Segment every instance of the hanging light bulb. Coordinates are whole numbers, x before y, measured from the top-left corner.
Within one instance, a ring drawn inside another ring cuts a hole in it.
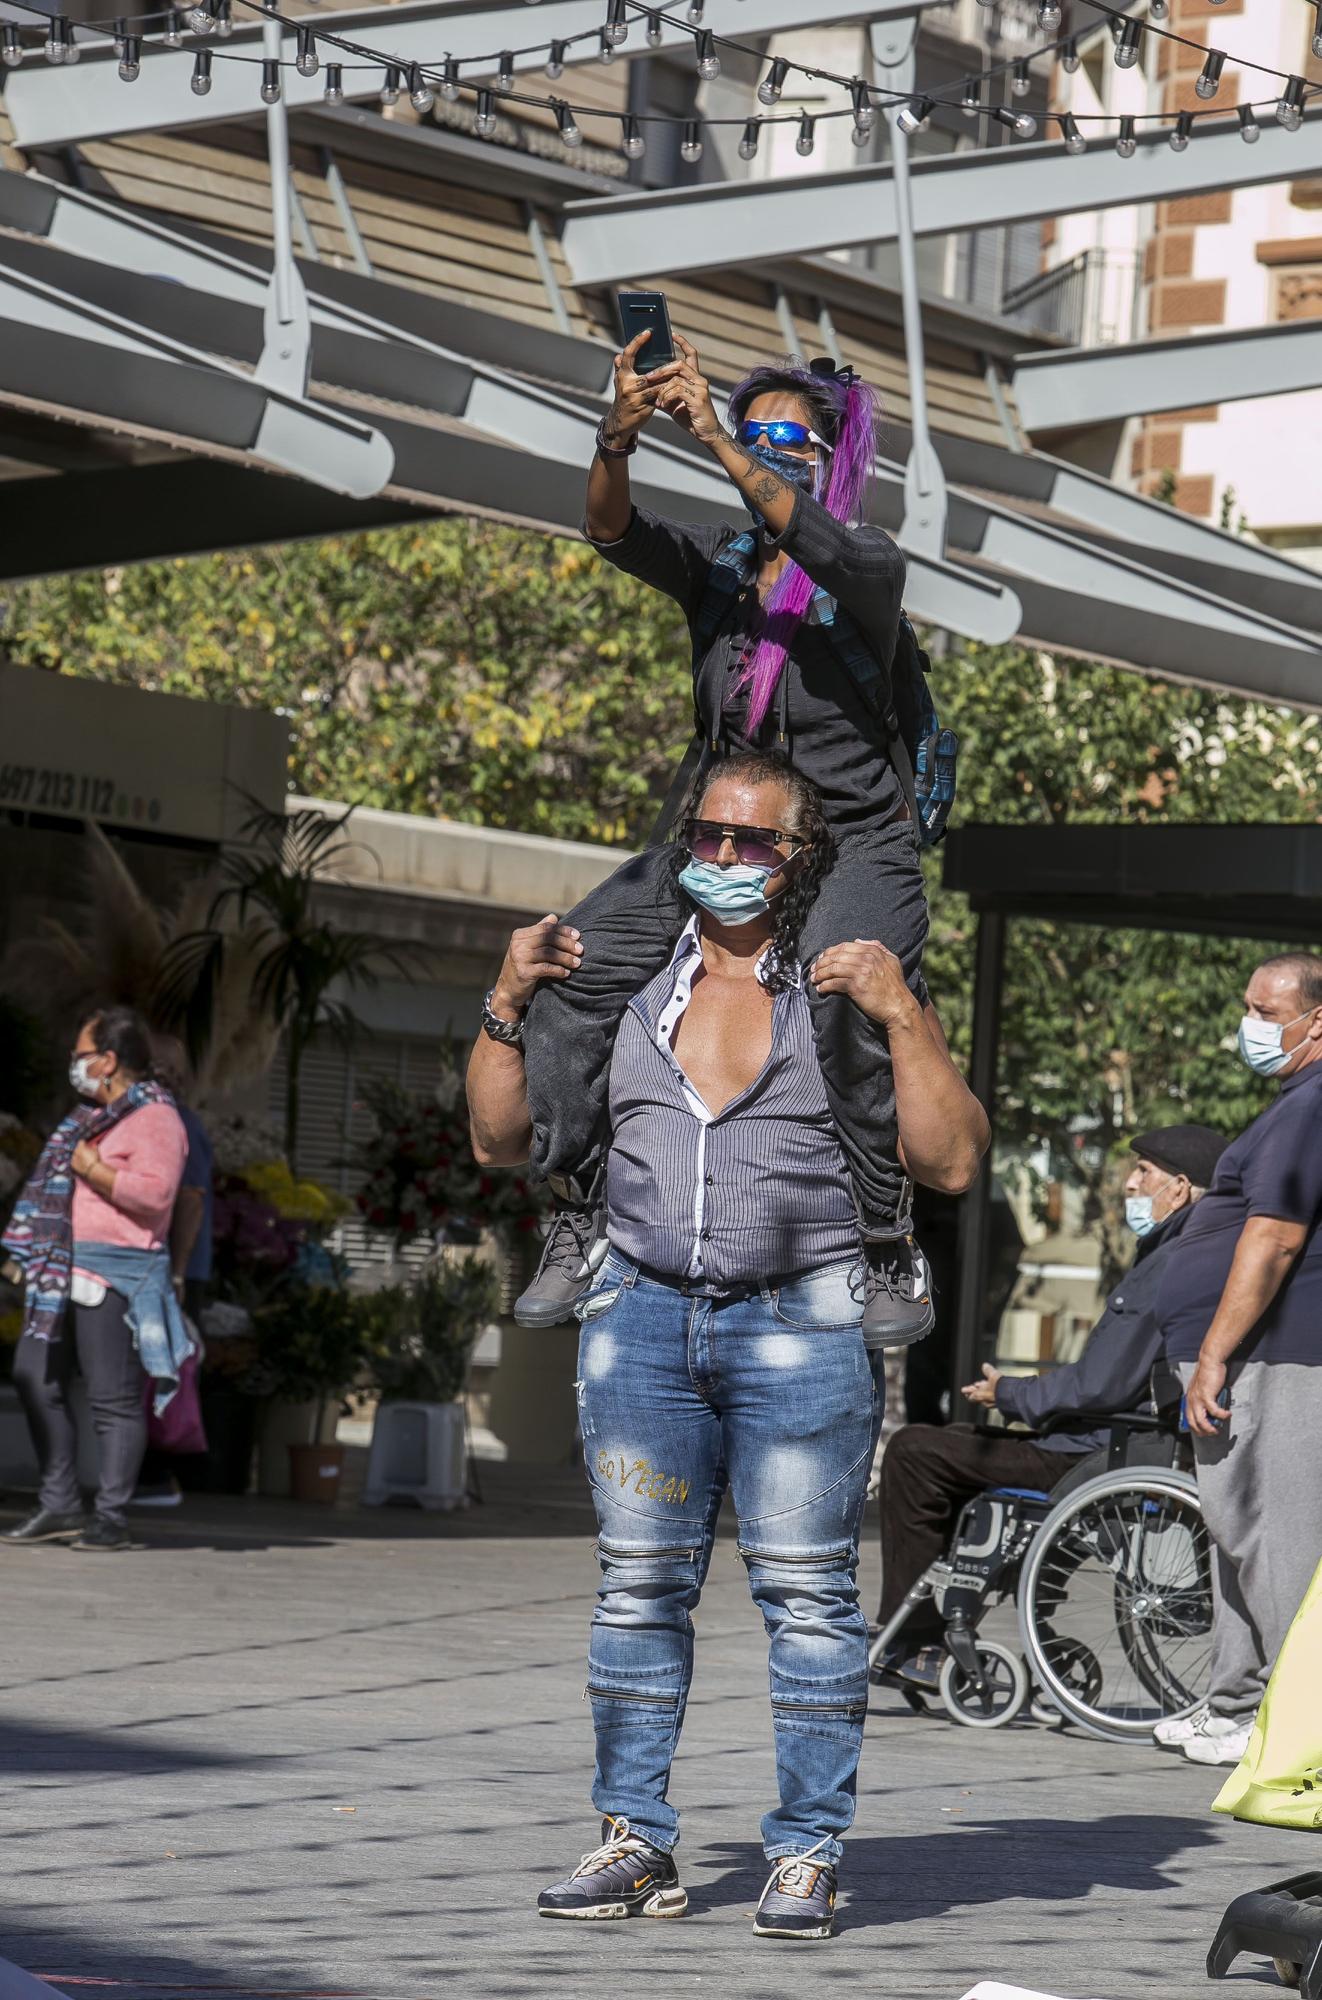
[[[170,8],[167,13],[165,25],[161,37],[162,46],[175,50],[182,48],[183,34],[183,22],[178,9]]]
[[[279,61],[274,59],[264,59],[262,63],[262,80],[260,92],[262,101],[269,106],[280,102],[281,92],[280,67]]]
[[[131,83],[139,79],[141,68],[141,45],[140,38],[134,34],[124,37],[123,47],[118,66],[118,74],[121,81]]]
[[[698,76],[707,82],[719,77],[721,68],[719,56],[716,51],[714,37],[711,31],[704,29],[697,36],[695,42],[696,63]]]
[[[499,94],[508,94],[513,91],[515,83],[514,58],[512,52],[507,51],[500,53],[494,87]]]
[[[664,37],[659,13],[649,10],[646,17],[646,25],[645,38],[648,46],[653,49],[658,49],[662,46]]]
[[[757,118],[750,118],[745,124],[737,149],[740,159],[748,162],[754,159],[758,151],[761,121]]]
[[[815,121],[809,113],[805,111],[801,113],[799,128],[795,143],[796,154],[800,157],[806,158],[812,155],[815,147]]]
[[[606,24],[603,32],[614,48],[626,43],[629,30],[627,7],[627,0],[609,0],[609,4]]]
[[[1277,103],[1275,115],[1278,123],[1283,129],[1293,132],[1298,130],[1302,123],[1305,94],[1304,80],[1296,75],[1291,75]]]
[[[1053,33],[1061,26],[1062,14],[1059,0],[1039,0],[1037,11],[1037,23],[1040,30],[1045,33]]]
[[[438,88],[438,94],[443,101],[451,103],[458,101],[460,94],[459,67],[457,59],[447,53],[443,60]]]
[[[608,31],[604,26],[599,33],[598,61],[603,65],[611,65],[616,59],[617,51],[616,46],[608,39]]]
[[[44,46],[44,56],[51,65],[62,66],[68,59],[68,52],[70,44],[70,32],[68,19],[62,16],[56,16],[51,18]]]
[[[1248,144],[1256,144],[1261,135],[1261,128],[1251,106],[1243,106],[1238,109],[1241,139]]]
[[[1314,30],[1311,41],[1311,49],[1314,56],[1322,61],[1322,0],[1318,0],[1318,4],[1316,9]]]
[[[964,80],[960,109],[963,115],[970,117],[977,115],[980,109],[980,81],[977,77]]]
[[[196,52],[191,80],[191,91],[199,97],[209,94],[212,86],[211,68],[213,59],[211,50],[200,50]]]
[[[1169,144],[1173,152],[1182,152],[1187,150],[1193,125],[1193,112],[1183,109],[1178,115],[1176,124],[1169,134]]]
[[[491,89],[483,88],[478,91],[476,107],[475,128],[476,135],[483,139],[489,139],[494,136],[497,128],[497,119]]]
[[[1169,15],[1169,0],[1149,0],[1149,13],[1151,20],[1159,22],[1164,21]],[[1211,0],[1214,5],[1215,0]]]
[[[876,114],[872,103],[868,86],[860,78],[854,78],[849,85],[851,95],[855,132],[870,133],[874,127]]]
[[[557,102],[555,107],[559,136],[563,144],[569,148],[579,148],[583,142],[583,135],[575,120],[571,106],[562,102]]]
[[[1141,48],[1142,24],[1136,20],[1127,18],[1122,23],[1114,45],[1114,60],[1117,67],[1124,70],[1131,69],[1137,64]]]
[[[1136,152],[1135,120],[1132,115],[1121,116],[1119,133],[1115,148],[1117,155],[1123,159],[1133,158]]]
[[[896,115],[896,124],[909,137],[927,129],[934,107],[934,101],[929,95],[910,100]]]
[[[697,163],[701,160],[704,148],[698,121],[690,120],[684,124],[680,151],[680,155],[685,164],[692,165]]]
[[[128,35],[127,22],[121,18],[114,21],[113,34],[113,45],[115,57],[119,58],[123,57],[125,44]]]
[[[310,27],[301,24],[297,30],[297,51],[295,65],[298,74],[305,78],[313,78],[318,72],[319,64],[314,33]]]
[[[214,30],[215,20],[208,0],[200,0],[200,4],[191,9],[187,18],[189,30],[200,37],[209,36]]]
[[[690,0],[686,15],[687,20],[690,26],[700,26],[704,16],[704,0]]]
[[[80,61],[81,48],[77,38],[77,31],[71,24],[65,58],[66,65],[70,67],[74,66]]]
[[[1031,114],[1024,112],[1017,112],[1007,107],[994,107],[991,112],[992,117],[1010,130],[1015,137],[1026,140],[1035,136],[1037,129],[1037,120]]]
[[[215,10],[217,36],[223,40],[228,40],[233,32],[231,0],[218,0]]]
[[[566,45],[563,40],[552,40],[545,68],[545,75],[552,80],[557,80],[563,74]]]
[[[337,106],[344,102],[344,93],[341,64],[328,64],[325,72],[324,103],[328,106]]]
[[[1058,121],[1065,149],[1068,154],[1078,156],[1086,151],[1086,143],[1072,114],[1058,114]]]
[[[625,157],[632,161],[641,160],[645,155],[646,143],[638,116],[628,113],[623,119],[622,130],[622,151]]]
[[[757,92],[758,99],[763,105],[773,106],[780,101],[789,66],[788,62],[782,58],[776,58],[771,64],[768,74],[759,85]]]
[[[415,63],[410,65],[408,75],[410,102],[412,106],[420,115],[426,115],[434,106],[434,95],[423,75],[420,65]]]
[[[1195,92],[1201,99],[1208,100],[1214,98],[1217,93],[1226,57],[1222,52],[1213,50],[1209,53],[1200,75],[1195,84]]]
[[[19,67],[23,60],[23,52],[17,25],[12,22],[4,22],[3,27],[3,46],[0,58],[6,68],[13,69]]]
[[[1031,76],[1027,58],[1019,58],[1013,63],[1011,88],[1012,94],[1017,97],[1023,97],[1029,94],[1031,89]]]
[[[399,102],[401,91],[401,68],[397,65],[386,65],[383,82],[380,93],[380,102],[387,106],[394,106]]]
[[[1075,74],[1081,65],[1076,36],[1071,36],[1061,46],[1059,53],[1060,67],[1068,74]]]

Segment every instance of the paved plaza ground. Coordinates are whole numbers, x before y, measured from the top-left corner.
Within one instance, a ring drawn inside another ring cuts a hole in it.
[[[534,1996],[831,1995],[959,1997],[981,1976],[1089,2000],[1190,2000],[1207,1992],[1202,1960],[1222,1907],[1237,1890],[1318,1864],[1307,1838],[1232,1825],[1207,1813],[1218,1777],[1170,1758],[1025,1726],[988,1734],[911,1717],[884,1695],[870,1719],[836,1940],[798,1948],[753,1940],[749,1920],[765,1875],[756,1832],[772,1775],[763,1638],[731,1540],[719,1546],[700,1618],[697,1676],[674,1792],[688,1815],[681,1852],[692,1912],[683,1923],[551,1924],[532,1914],[536,1891],[592,1845],[589,1711],[582,1698],[586,1616],[595,1579],[590,1511],[575,1473],[484,1467],[486,1503],[460,1516],[321,1510],[263,1501],[195,1500],[177,1514],[145,1517],[143,1549],[107,1558],[58,1548],[3,1550],[1,1954],[82,1999],[202,1995]],[[1235,1988],[1272,1980],[1270,1969],[1246,1960]],[[869,1544],[865,1590],[875,1596],[875,1549]]]

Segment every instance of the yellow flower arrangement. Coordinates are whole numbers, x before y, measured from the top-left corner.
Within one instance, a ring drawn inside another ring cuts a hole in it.
[[[241,1178],[253,1193],[266,1202],[285,1220],[306,1222],[319,1227],[327,1227],[351,1210],[353,1205],[348,1199],[312,1180],[295,1178],[284,1160],[253,1163],[242,1169]]]

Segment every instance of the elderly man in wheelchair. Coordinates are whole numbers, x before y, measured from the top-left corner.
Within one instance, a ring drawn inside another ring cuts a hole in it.
[[[1162,1346],[1154,1309],[1163,1263],[1228,1142],[1208,1127],[1181,1124],[1143,1134],[1131,1143],[1136,1160],[1125,1184],[1126,1218],[1139,1240],[1135,1263],[1111,1295],[1078,1360],[1035,1378],[1012,1378],[987,1365],[964,1398],[1031,1430],[913,1424],[895,1434],[882,1459],[880,1498],[883,1592],[871,1659],[873,1681],[899,1688],[915,1709],[936,1694],[956,1720],[984,1727],[1011,1720],[1028,1700],[1031,1674],[1043,1717],[1062,1715],[1112,1740],[1150,1735],[1154,1722],[1197,1701],[1210,1643],[1210,1587],[1206,1543],[1191,1475],[1176,1468],[1179,1390],[1155,1387]],[[977,1636],[980,1620],[993,1603],[1015,1593],[1027,1666],[1009,1647]]]

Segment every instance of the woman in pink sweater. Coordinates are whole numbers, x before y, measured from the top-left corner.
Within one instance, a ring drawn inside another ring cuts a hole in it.
[[[27,1321],[14,1360],[14,1380],[23,1402],[42,1472],[38,1510],[4,1539],[31,1543],[78,1535],[77,1547],[107,1551],[128,1546],[125,1516],[145,1447],[144,1372],[156,1378],[164,1401],[176,1380],[182,1327],[169,1283],[168,1234],[187,1153],[186,1130],[169,1094],[151,1081],[151,1052],[145,1023],[129,1008],[106,1008],[81,1026],[70,1062],[70,1080],[84,1104],[51,1140],[25,1213],[31,1217]],[[99,1480],[94,1519],[85,1525],[77,1480],[77,1439],[68,1396],[75,1360],[85,1382],[98,1444]],[[50,1299],[72,1260],[62,1318],[50,1322]],[[28,1245],[6,1238],[20,1263]]]

